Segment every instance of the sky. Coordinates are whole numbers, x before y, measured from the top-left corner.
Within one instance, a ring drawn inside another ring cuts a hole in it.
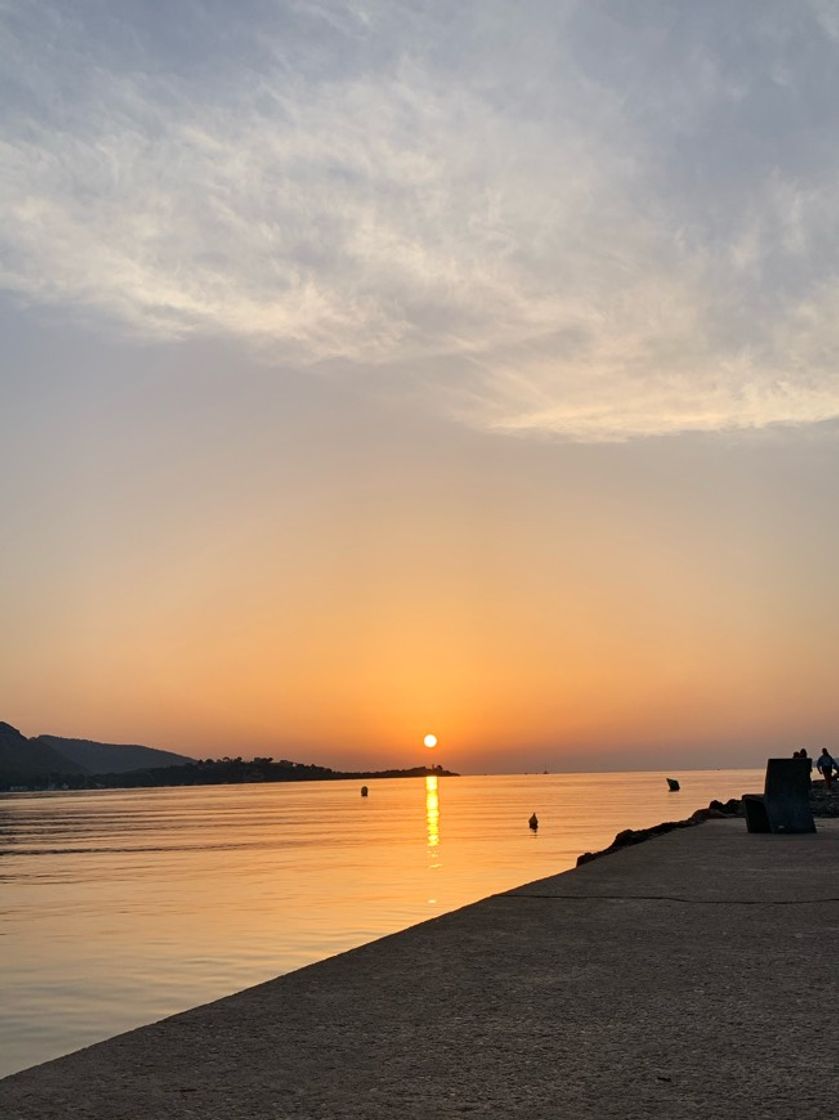
[[[730,2],[559,0],[262,0],[0,2],[0,618],[0,717],[25,731],[150,744],[198,756],[258,753],[348,767],[442,764],[467,772],[759,765],[769,754],[836,744],[839,379],[839,10],[828,0]],[[427,731],[440,738],[433,757],[421,745]]]

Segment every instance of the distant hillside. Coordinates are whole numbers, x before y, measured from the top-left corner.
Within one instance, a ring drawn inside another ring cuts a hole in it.
[[[139,769],[120,774],[101,774],[81,779],[80,783],[99,787],[118,788],[195,785],[238,784],[261,782],[294,782],[351,779],[362,780],[382,778],[444,776],[453,778],[457,775],[440,767],[419,767],[381,771],[335,771],[328,767],[285,760],[274,761],[271,757],[258,757],[248,762],[240,757],[219,759],[193,760],[187,765],[162,768]]]
[[[51,735],[41,735],[31,741],[42,744],[58,752],[79,767],[92,774],[117,774],[139,769],[160,768],[194,763],[194,759],[171,752],[139,745],[110,744],[78,739],[65,738]]]
[[[439,766],[379,771],[338,771],[322,766],[266,757],[245,761],[242,757],[198,760],[172,752],[136,745],[111,744],[46,735],[28,739],[7,723],[0,722],[0,790],[22,785],[31,789],[69,788],[88,789],[352,779],[368,779],[398,777],[457,776]]]
[[[0,720],[0,785],[28,785],[35,781],[45,782],[66,775],[81,775],[86,772],[84,766],[60,753],[49,743],[28,739],[12,726]]]

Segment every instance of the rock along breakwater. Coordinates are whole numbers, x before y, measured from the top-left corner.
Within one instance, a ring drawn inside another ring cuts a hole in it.
[[[645,829],[627,829],[617,833],[611,845],[596,852],[587,852],[580,855],[575,863],[578,867],[593,860],[625,848],[668,833],[674,830],[693,827],[710,819],[724,819],[744,816],[742,801],[736,797],[724,802],[712,800],[707,807],[696,810],[690,817],[676,821],[663,822]],[[810,793],[810,806],[815,819],[839,818],[839,784],[828,789],[824,780],[813,782]]]
[[[690,817],[676,821],[663,822],[643,829],[627,829],[617,833],[611,845],[596,852],[587,852],[580,855],[575,863],[577,867],[606,855],[676,830],[693,827],[710,819],[722,819],[743,816],[742,802],[738,799],[731,799],[724,803],[713,799],[707,808],[696,810]]]

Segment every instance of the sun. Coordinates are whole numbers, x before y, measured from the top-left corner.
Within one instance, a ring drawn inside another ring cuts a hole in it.
[[[436,736],[432,734],[426,734],[423,740],[425,747],[429,748],[433,748],[437,746],[438,741]]]

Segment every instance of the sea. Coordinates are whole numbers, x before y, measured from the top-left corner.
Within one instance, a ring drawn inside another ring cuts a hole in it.
[[[579,853],[606,847],[618,831],[686,817],[715,797],[722,800],[762,788],[761,770],[718,770],[675,773],[585,773],[408,778],[367,781],[370,796],[362,797],[360,780],[175,788],[0,794],[0,1077],[109,1037],[250,986],[512,887],[572,868]],[[668,792],[666,776],[680,779],[680,792]],[[527,827],[533,812],[539,817],[538,832]]]

